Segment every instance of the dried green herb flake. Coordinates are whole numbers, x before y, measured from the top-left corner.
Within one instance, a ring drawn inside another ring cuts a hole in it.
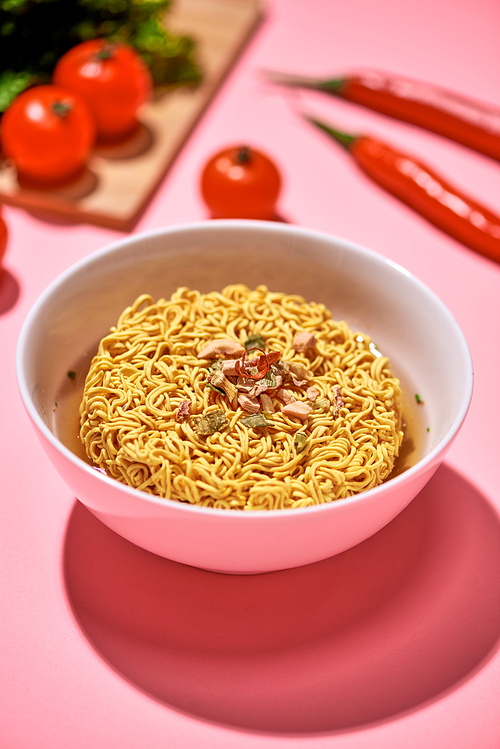
[[[244,344],[245,349],[248,350],[255,348],[258,348],[264,350],[266,345],[263,337],[259,334],[251,334],[247,339]]]
[[[226,395],[225,391],[221,388],[215,385],[210,382],[208,382],[207,385],[208,388],[224,396]]]
[[[241,418],[240,422],[249,428],[254,428],[265,427],[274,425],[272,421],[266,418],[261,414],[253,414],[246,417]]]
[[[201,415],[191,417],[191,423],[195,432],[200,436],[208,436],[223,429],[228,426],[229,422],[225,414],[222,410],[214,410]]]
[[[294,446],[297,453],[298,453],[302,452],[306,445],[307,439],[306,435],[303,433],[299,432],[295,435],[294,440]]]
[[[275,375],[271,368],[270,368],[262,380],[262,381],[267,383],[268,389],[272,389],[277,387],[277,384]]]
[[[327,410],[330,406],[331,405],[329,399],[325,398],[319,400],[312,403],[314,410]]]

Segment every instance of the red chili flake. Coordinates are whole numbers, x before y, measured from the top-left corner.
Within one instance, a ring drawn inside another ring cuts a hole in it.
[[[281,353],[277,351],[273,351],[266,354],[265,355],[267,359],[269,366],[274,363],[278,361],[281,357]]]
[[[267,355],[262,349],[255,347],[245,351],[240,359],[238,359],[235,365],[235,371],[239,376],[256,380],[259,380],[265,377],[272,363],[278,361],[281,356],[280,352],[270,352]],[[257,351],[261,352],[257,364],[257,373],[255,374],[248,373],[245,367],[245,360],[247,355],[253,351]]]

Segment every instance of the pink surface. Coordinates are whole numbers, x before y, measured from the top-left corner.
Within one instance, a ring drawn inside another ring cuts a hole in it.
[[[292,222],[342,236],[381,253],[407,267],[442,298],[465,331],[475,365],[475,392],[469,416],[443,467],[412,505],[376,537],[337,558],[297,570],[242,579],[215,575],[156,558],[118,538],[80,507],[42,453],[17,395],[13,353],[26,312],[46,285],[73,262],[113,240],[118,234],[92,227],[51,223],[14,209],[3,209],[11,234],[0,291],[2,490],[1,504],[0,748],[160,747],[341,748],[499,747],[500,621],[500,543],[498,457],[500,341],[500,267],[460,246],[373,185],[356,170],[346,154],[298,119],[294,110],[298,103],[342,128],[370,132],[428,161],[463,188],[500,212],[500,170],[498,164],[448,141],[351,105],[311,93],[288,97],[261,82],[258,70],[268,68],[311,74],[334,74],[363,65],[428,80],[500,106],[500,8],[490,0],[451,3],[353,0],[341,5],[325,1],[272,0],[266,19],[173,167],[135,231],[205,218],[196,182],[203,163],[219,147],[239,140],[264,148],[281,166],[286,182],[279,209]]]

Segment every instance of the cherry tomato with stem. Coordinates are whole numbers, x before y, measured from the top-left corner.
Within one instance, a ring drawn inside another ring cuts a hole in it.
[[[102,39],[94,39],[79,44],[69,50],[60,59],[56,65],[53,75],[53,83],[64,86],[75,91],[85,98],[93,113],[96,121],[98,141],[108,142],[124,140],[133,135],[138,128],[137,111],[149,99],[152,89],[151,75],[145,63],[138,53],[131,46]]]
[[[217,153],[206,163],[201,176],[201,192],[204,200],[211,212],[212,218],[243,218],[271,220],[276,219],[276,204],[280,193],[282,181],[277,167],[269,157],[256,149],[245,146],[233,146]]]
[[[32,87],[20,94],[2,115],[0,135],[3,155],[14,163],[20,183],[43,187],[54,187],[75,180],[84,169],[95,140],[95,126],[93,117],[85,101],[77,94],[64,88],[50,84]]]

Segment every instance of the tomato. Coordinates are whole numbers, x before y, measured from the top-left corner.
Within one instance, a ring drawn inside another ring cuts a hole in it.
[[[2,148],[5,157],[13,161],[17,169],[19,179],[49,187],[67,182],[77,177],[84,168],[95,139],[95,127],[92,115],[84,100],[78,95],[66,89],[52,85],[40,85],[26,90],[17,97],[3,114],[0,133]]]
[[[255,149],[244,146],[234,146],[218,152],[208,161],[203,170],[201,178],[201,190],[203,198],[211,212],[212,218],[234,218],[273,219],[276,215],[276,204],[281,188],[281,177],[277,167],[266,155]]]
[[[85,98],[94,114],[97,127],[98,139],[102,141],[122,140],[133,134],[138,127],[137,112],[140,106],[145,103],[151,94],[152,86],[151,76],[147,67],[137,52],[127,45],[111,43],[102,39],[94,39],[77,45],[62,56],[56,65],[53,76],[53,82],[75,91]]]

